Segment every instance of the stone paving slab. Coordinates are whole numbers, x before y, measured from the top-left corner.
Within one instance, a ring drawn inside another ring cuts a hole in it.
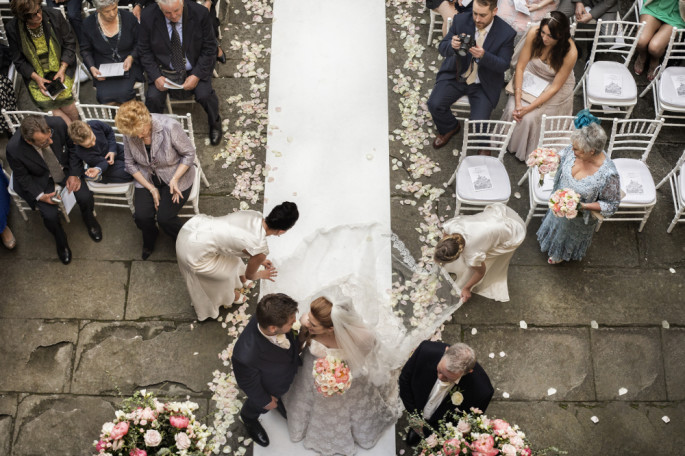
[[[495,397],[502,398],[505,391],[512,400],[595,400],[591,360],[589,356],[590,348],[589,329],[563,328],[532,328],[527,330],[510,328],[476,327],[477,331],[475,335],[471,333],[472,328],[464,327],[464,342],[473,347],[477,354],[478,361],[488,374],[495,389]],[[548,391],[551,387],[556,389],[556,394],[548,395]]]
[[[68,392],[72,366],[72,359],[78,336],[78,326],[76,322],[47,322],[40,320],[31,320],[1,319],[0,324],[0,343],[2,347],[0,354],[0,363],[3,373],[0,377],[0,391],[14,391],[48,393]],[[0,414],[5,414],[1,408]]]
[[[592,356],[595,376],[597,400],[633,400],[654,401],[667,400],[660,332],[659,328],[604,328],[591,331]],[[618,395],[621,388],[627,389],[627,393],[623,395]]]
[[[685,403],[681,402],[647,404],[623,402],[588,403],[513,402],[503,401],[494,401],[487,410],[488,415],[505,418],[507,421],[518,424],[527,435],[535,449],[539,450],[553,446],[568,452],[568,456],[631,456],[636,455],[673,456],[683,454],[682,448],[685,444],[685,433],[677,432],[685,423]],[[667,424],[662,421],[662,416],[668,416],[672,422]],[[596,425],[590,420],[595,415],[599,420]]]
[[[10,260],[2,258],[0,262],[0,268],[3,272],[3,282],[13,284],[5,290],[0,297],[0,318],[73,318],[114,320],[123,318],[126,289],[129,272],[125,264],[117,262],[82,260],[74,260],[67,266],[62,265],[56,257],[54,261],[26,260],[18,259]]]
[[[165,262],[133,261],[131,268],[131,279],[125,317],[128,320],[137,320],[143,318],[193,320],[197,318],[188,294],[185,282],[180,274],[178,266],[175,262]],[[165,284],[161,288],[159,284]]]
[[[12,432],[12,428],[17,410],[17,398],[16,394],[4,394],[0,396],[0,454],[4,455],[8,455],[10,450]]]
[[[191,330],[191,324],[166,322],[130,323],[108,323],[95,322],[85,325],[80,334],[76,353],[71,392],[77,394],[112,394],[117,388],[125,394],[130,394],[135,390],[165,383],[174,384],[186,394],[205,391],[215,369],[223,367],[217,355],[228,343],[228,338],[218,322],[196,323]]]
[[[666,385],[669,400],[676,401],[680,401],[685,400],[685,328],[661,329],[661,334],[663,351]]]

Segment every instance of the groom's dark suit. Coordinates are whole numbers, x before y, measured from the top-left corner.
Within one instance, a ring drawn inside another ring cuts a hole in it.
[[[441,342],[424,341],[418,347],[403,368],[399,379],[400,389],[400,396],[407,411],[422,414],[433,387],[437,379],[437,366],[449,345]],[[432,426],[436,426],[438,421],[443,418],[446,412],[454,410],[469,411],[471,407],[476,407],[485,412],[494,393],[494,390],[487,375],[481,366],[477,362],[472,372],[461,377],[457,387],[462,393],[464,399],[460,406],[452,405],[450,393],[445,397],[428,422]]]
[[[270,342],[259,330],[256,317],[254,315],[239,337],[235,345],[232,358],[233,368],[238,385],[245,393],[247,398],[240,413],[250,419],[257,419],[260,414],[268,412],[263,408],[271,402],[271,395],[279,399],[287,392],[301,363],[298,347],[292,331],[285,335],[290,342],[290,348],[286,350]]]

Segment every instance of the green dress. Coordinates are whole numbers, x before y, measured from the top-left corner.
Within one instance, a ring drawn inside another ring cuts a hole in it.
[[[685,20],[681,17],[679,9],[679,0],[653,0],[642,8],[641,13],[650,15],[664,23],[680,29],[685,28]]]
[[[41,92],[36,82],[31,80],[28,85],[29,91],[34,101],[41,109],[46,110],[56,109],[73,103],[72,89],[73,83],[73,77],[65,76],[64,83],[66,89],[62,92],[53,100]],[[36,69],[36,73],[42,76],[49,72],[58,72],[60,65],[60,59],[55,50],[55,45],[48,48],[44,34],[39,37],[30,36],[41,64],[41,69]]]

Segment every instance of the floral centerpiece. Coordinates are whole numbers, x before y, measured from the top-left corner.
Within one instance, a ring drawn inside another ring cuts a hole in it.
[[[329,397],[337,394],[340,395],[347,391],[351,385],[352,377],[349,367],[346,362],[330,355],[325,357],[319,358],[314,362],[312,373],[317,391],[325,397]]]
[[[198,423],[193,412],[199,407],[193,401],[160,403],[152,393],[143,390],[135,392],[132,398],[125,399],[122,409],[115,412],[116,418],[102,426],[100,437],[94,444],[99,456],[162,456],[169,455],[192,456],[209,455],[214,447],[207,442],[211,435],[206,425]]]
[[[578,215],[580,200],[580,195],[571,189],[560,189],[551,194],[548,205],[554,216],[572,219]]]
[[[517,426],[500,419],[490,419],[478,409],[472,407],[470,413],[449,412],[439,423],[439,428],[422,440],[417,448],[418,456],[455,456],[459,455],[490,456],[500,455],[507,456],[531,456],[532,452],[526,440],[526,436]]]
[[[526,161],[527,166],[531,168],[537,166],[540,175],[539,184],[542,185],[544,180],[545,175],[550,174],[550,176],[554,176],[560,163],[560,159],[555,149],[547,148],[538,148],[530,153]]]

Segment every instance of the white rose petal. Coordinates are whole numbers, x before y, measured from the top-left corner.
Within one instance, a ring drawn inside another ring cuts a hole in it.
[[[510,397],[509,393],[505,392],[504,391],[502,395],[504,398],[508,398]]]
[[[503,351],[502,350],[499,354],[500,357],[505,357],[506,355],[507,354]]]
[[[521,198],[521,194],[519,192],[515,192],[514,195],[515,198],[519,199]]]
[[[547,395],[550,396],[556,394],[557,390],[555,388],[551,387],[547,390]]]
[[[670,422],[670,418],[668,416],[664,416],[663,415],[662,420],[664,423],[668,423]]]
[[[477,330],[476,328],[472,328],[471,333],[472,335],[476,335],[477,334]]]
[[[669,272],[674,273],[676,273],[676,270],[673,268],[669,268]]]
[[[198,352],[194,352],[193,355],[196,356],[200,353]]]
[[[495,358],[495,354],[494,353],[490,353],[489,356],[491,359]]]
[[[592,329],[598,329],[598,323],[594,320],[592,320],[590,324]]]
[[[520,323],[520,328],[523,329],[527,329],[527,323],[523,320],[521,320]]]
[[[366,156],[367,160],[373,160],[374,157],[373,154],[367,154]]]
[[[596,424],[597,422],[598,424],[599,419],[595,416],[593,416],[590,418],[592,422]]]
[[[667,322],[669,321],[663,320],[662,323],[662,327],[665,329],[669,329],[670,327],[669,323]]]
[[[618,392],[619,395],[625,395],[628,391],[627,389],[622,387],[622,388],[619,389]]]

